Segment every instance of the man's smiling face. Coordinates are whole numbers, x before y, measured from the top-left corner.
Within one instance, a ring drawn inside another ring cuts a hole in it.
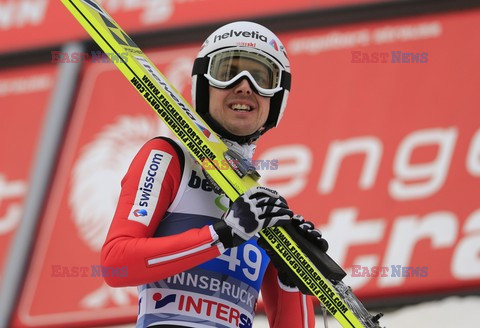
[[[248,81],[245,78],[232,88],[220,89],[210,86],[209,89],[209,112],[213,119],[229,132],[235,135],[242,136],[246,136],[254,133],[264,126],[268,118],[270,106],[270,98],[261,96],[253,91]]]

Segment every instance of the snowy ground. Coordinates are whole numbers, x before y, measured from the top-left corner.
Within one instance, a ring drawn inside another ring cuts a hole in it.
[[[410,306],[406,306],[388,313],[381,319],[382,326],[388,328],[480,328],[480,296],[469,296],[467,297],[451,297],[436,301],[427,302]],[[257,316],[254,325],[255,328],[269,328],[266,318]],[[328,328],[342,328],[334,319],[329,317],[328,324]],[[316,322],[316,328],[323,328],[323,318],[318,316]]]
[[[480,296],[454,297],[453,296],[437,301],[432,301],[403,307],[385,314],[381,321],[383,327],[390,328],[480,328]],[[269,328],[268,323],[265,316],[261,316],[257,315],[254,322],[253,328]],[[342,328],[334,319],[329,317],[328,324],[328,328]],[[323,318],[318,316],[316,322],[316,328],[323,328]],[[135,325],[124,325],[122,326],[117,326],[117,328],[131,328]]]
[[[469,296],[467,297],[451,297],[437,301],[433,301],[411,306],[406,306],[393,312],[385,314],[381,321],[384,326],[388,328],[402,328],[406,327],[433,328],[476,328],[480,327],[480,296]]]

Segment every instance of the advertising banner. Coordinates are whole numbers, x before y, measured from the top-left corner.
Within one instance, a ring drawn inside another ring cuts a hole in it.
[[[479,70],[480,45],[472,40],[472,31],[480,29],[480,11],[471,11],[339,27],[298,31],[280,35],[286,46],[292,66],[292,90],[287,110],[278,128],[267,133],[258,144],[255,164],[262,177],[262,183],[278,190],[288,201],[291,209],[317,224],[330,244],[329,255],[350,273],[346,281],[361,299],[394,299],[398,297],[470,289],[480,283],[480,210],[477,199],[480,175]],[[113,271],[99,268],[99,254],[114,212],[122,178],[133,156],[145,141],[160,134],[169,135],[166,128],[111,63],[92,63],[86,65],[69,129],[33,256],[33,260],[17,312],[16,323],[20,326],[64,326],[74,322],[85,325],[134,321],[138,308],[135,288],[109,288],[101,277]],[[190,100],[190,71],[200,44],[187,47],[146,52],[171,82]]]
[[[314,0],[299,0],[294,2],[286,0],[268,0],[262,1],[246,0],[239,3],[229,0],[164,0],[160,1],[140,0],[97,0],[128,34],[177,27],[192,26],[211,22],[246,19],[305,10],[315,8],[329,7],[360,3],[379,2],[378,0],[332,0],[326,1]],[[0,0],[0,52],[16,51],[49,46],[56,46],[68,41],[84,39],[88,37],[81,26],[74,20],[60,1],[52,0]]]
[[[30,176],[35,154],[52,89],[55,81],[56,69],[55,65],[47,65],[24,68],[18,68],[0,71],[0,154],[0,213],[0,279],[2,279],[5,261],[13,238],[18,227],[23,213],[23,208],[30,180]]]
[[[474,41],[471,31],[480,27],[480,11],[473,11],[439,16],[433,16],[288,34],[286,44],[292,63],[292,90],[288,108],[279,128],[261,140],[257,153],[261,158],[278,160],[278,170],[262,171],[264,182],[284,195],[296,211],[321,224],[325,236],[331,243],[329,254],[351,273],[347,281],[361,297],[375,298],[468,289],[480,283],[480,212],[477,199],[480,177],[480,97],[477,90],[480,80],[479,62],[480,44]]]
[[[148,108],[142,99],[112,63],[89,63],[85,68],[82,81],[54,180],[51,193],[48,199],[37,242],[19,306],[16,321],[17,326],[64,326],[79,322],[87,325],[134,320],[137,310],[137,291],[135,287],[116,289],[107,286],[103,280],[105,269],[100,267],[99,253],[106,236],[113,215],[120,190],[120,182],[136,152],[147,140],[161,134],[168,134],[167,129],[153,111]],[[150,57],[157,66],[182,93],[188,95],[190,88],[190,72],[194,57],[193,48],[185,48],[154,53]]]

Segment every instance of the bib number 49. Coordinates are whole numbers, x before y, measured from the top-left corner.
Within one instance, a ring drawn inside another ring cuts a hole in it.
[[[228,269],[232,271],[236,271],[240,268],[243,273],[248,279],[252,281],[256,281],[259,277],[261,271],[262,261],[262,254],[260,250],[256,247],[250,243],[246,243],[241,247],[235,247],[228,250],[217,258],[220,259],[228,263]],[[238,254],[240,249],[240,254]]]

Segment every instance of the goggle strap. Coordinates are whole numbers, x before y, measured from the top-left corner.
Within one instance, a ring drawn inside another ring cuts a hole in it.
[[[201,57],[195,59],[194,64],[192,70],[192,76],[195,75],[202,75],[207,73],[210,57]]]
[[[289,90],[290,92],[291,84],[291,74],[288,72],[284,70],[282,70],[281,82],[280,86],[285,90]]]

